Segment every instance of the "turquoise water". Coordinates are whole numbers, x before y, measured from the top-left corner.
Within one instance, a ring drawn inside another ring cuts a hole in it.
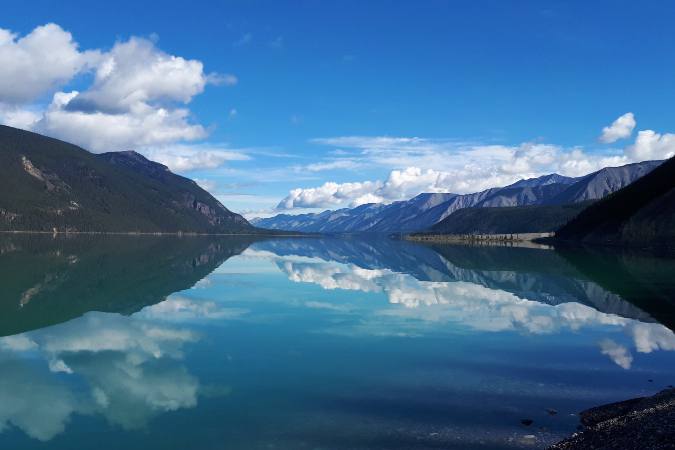
[[[239,239],[232,238],[0,236],[0,449],[353,449],[542,448],[576,430],[580,409],[654,392],[675,382],[675,279],[674,259],[633,253],[498,247],[426,246],[385,239]]]

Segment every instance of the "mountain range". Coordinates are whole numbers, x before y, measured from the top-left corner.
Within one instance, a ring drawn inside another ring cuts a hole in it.
[[[423,193],[407,201],[399,201],[388,204],[367,204],[351,208],[297,215],[281,214],[269,218],[253,219],[252,223],[256,226],[268,229],[307,232],[340,233],[372,232],[376,233],[409,232],[423,231],[431,228],[458,210],[466,208],[501,207],[536,205],[564,205],[599,199],[628,185],[660,165],[663,161],[647,161],[616,167],[608,167],[581,177],[567,177],[557,174],[552,174],[520,181],[505,187],[493,188],[470,194],[436,193]]]
[[[34,133],[0,125],[0,230],[107,232],[131,232],[254,233],[259,232],[240,215],[230,211],[211,195],[190,179],[172,173],[166,166],[149,160],[134,151],[94,154],[74,145]]]

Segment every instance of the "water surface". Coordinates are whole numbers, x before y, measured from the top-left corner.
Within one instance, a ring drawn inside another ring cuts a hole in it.
[[[576,430],[578,411],[591,406],[655,392],[675,382],[675,278],[675,259],[631,252],[422,245],[384,239],[272,239],[172,237],[64,237],[0,236],[0,448],[16,449],[337,449],[542,448]]]

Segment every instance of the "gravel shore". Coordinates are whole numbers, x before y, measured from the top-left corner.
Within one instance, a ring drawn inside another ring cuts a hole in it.
[[[550,447],[551,450],[592,449],[648,449],[652,450],[675,449],[675,388],[669,388],[649,397],[643,397],[605,405],[589,409],[580,413],[583,430]]]

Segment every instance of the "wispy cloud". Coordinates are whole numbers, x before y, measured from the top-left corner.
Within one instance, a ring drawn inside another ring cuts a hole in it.
[[[284,37],[283,36],[279,36],[269,42],[269,46],[274,49],[283,49],[285,45]]]
[[[331,170],[342,169],[353,170],[363,166],[364,165],[360,162],[352,159],[342,158],[318,163],[314,163],[303,166],[298,166],[296,170],[301,171],[308,170],[312,172],[330,171]]]
[[[173,144],[175,145],[148,147],[139,151],[150,159],[161,163],[169,167],[172,171],[181,172],[186,172],[199,169],[214,169],[219,167],[229,161],[242,161],[249,160],[250,156],[240,151],[229,149],[224,146],[220,146],[216,144]]]
[[[234,86],[237,85],[239,81],[237,76],[232,74],[210,74],[207,76],[210,83],[216,85]]]
[[[242,34],[240,38],[233,43],[234,48],[235,47],[240,47],[245,46],[251,43],[253,36],[251,33],[247,32],[247,33]]]

